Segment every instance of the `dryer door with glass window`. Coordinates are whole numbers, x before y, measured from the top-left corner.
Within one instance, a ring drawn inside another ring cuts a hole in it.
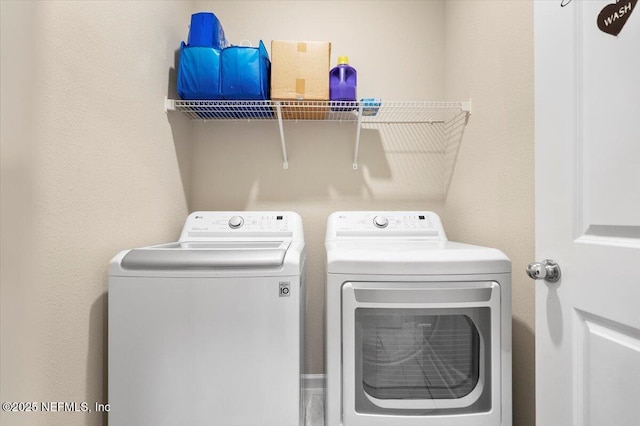
[[[371,424],[367,416],[395,415],[411,417],[438,416],[491,412],[492,391],[499,395],[500,321],[500,287],[494,282],[439,283],[435,282],[424,283],[414,282],[380,283],[349,282],[343,285],[343,388],[345,416],[354,418],[346,425]]]

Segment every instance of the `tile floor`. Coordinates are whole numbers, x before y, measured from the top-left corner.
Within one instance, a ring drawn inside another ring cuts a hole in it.
[[[319,389],[303,389],[304,405],[304,420],[305,418],[304,426],[324,426],[324,392]]]

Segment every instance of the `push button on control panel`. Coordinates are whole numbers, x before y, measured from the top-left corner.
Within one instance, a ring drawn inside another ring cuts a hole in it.
[[[234,216],[229,219],[229,220],[228,224],[230,228],[235,229],[242,227],[244,223],[244,219],[240,216]]]
[[[373,220],[374,225],[379,228],[385,228],[388,226],[388,222],[389,223],[387,218],[383,216],[375,216]]]

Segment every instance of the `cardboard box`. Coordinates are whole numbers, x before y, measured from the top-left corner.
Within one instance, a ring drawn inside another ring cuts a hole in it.
[[[280,41],[273,40],[271,44],[271,99],[287,101],[329,101],[329,84],[330,54],[331,44],[327,42]],[[322,106],[312,108],[306,107],[302,108],[288,107],[283,107],[283,117],[291,119],[323,119],[328,109]],[[297,117],[301,110],[304,110],[304,117]]]

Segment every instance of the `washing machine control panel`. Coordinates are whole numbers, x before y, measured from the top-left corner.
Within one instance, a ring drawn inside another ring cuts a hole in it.
[[[301,226],[299,216],[285,212],[197,212],[189,216],[182,232],[181,241],[217,238],[254,237],[258,238],[277,237],[292,237],[294,232],[298,232],[298,228]]]
[[[330,218],[331,225],[337,237],[380,236],[394,236],[429,237],[436,239],[446,239],[440,219],[435,213],[428,212],[340,212]]]

